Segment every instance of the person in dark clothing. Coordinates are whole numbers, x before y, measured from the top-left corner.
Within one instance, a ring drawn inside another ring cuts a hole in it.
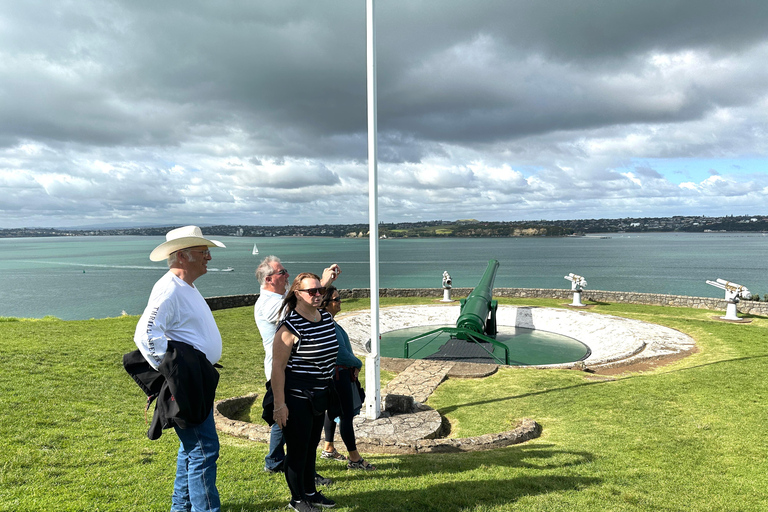
[[[333,377],[338,348],[333,319],[330,313],[318,310],[325,292],[317,275],[303,272],[296,277],[283,302],[284,318],[278,329],[273,342],[273,355],[271,383],[273,395],[273,420],[282,428],[287,450],[284,466],[287,483],[291,493],[289,508],[302,512],[315,512],[318,506],[329,508],[335,506],[335,502],[316,490],[315,477],[316,448],[321,437],[325,412],[333,400],[334,390]]]
[[[325,446],[321,453],[321,458],[347,462],[347,469],[376,470],[375,466],[364,460],[357,450],[353,419],[360,411],[360,405],[356,405],[353,400],[353,386],[357,386],[356,382],[362,366],[362,361],[354,355],[348,335],[340,325],[334,322],[339,348],[337,357],[334,382],[341,406],[341,414],[339,418],[340,434],[349,454],[349,459],[338,452],[334,446],[334,439],[336,427],[335,419],[327,413],[324,422]],[[341,311],[341,300],[338,290],[333,286],[328,286],[321,306],[334,317]]]

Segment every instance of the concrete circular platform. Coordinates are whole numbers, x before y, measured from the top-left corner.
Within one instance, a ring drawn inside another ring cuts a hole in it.
[[[642,321],[572,309],[506,306],[499,306],[497,313],[497,323],[501,326],[512,326],[540,330],[571,337],[587,345],[592,353],[583,362],[584,366],[592,368],[621,365],[692,351],[695,347],[695,341],[689,336],[670,328]],[[425,305],[421,306],[399,306],[380,309],[380,331],[384,333],[392,330],[413,326],[454,325],[459,314],[459,305]],[[369,351],[370,323],[370,311],[363,311],[338,316],[337,321],[347,332],[356,352],[366,355]],[[535,366],[543,368],[573,368],[573,362],[564,364]]]
[[[382,358],[381,367],[399,374],[382,391],[383,414],[374,421],[359,416],[354,419],[358,448],[362,453],[422,453],[484,450],[515,444],[538,437],[542,429],[534,420],[523,418],[508,431],[469,438],[446,438],[447,422],[434,410],[424,404],[431,393],[446,378],[481,378],[496,372],[498,365]],[[497,325],[514,326],[542,330],[575,338],[589,347],[591,352],[588,358],[578,363],[536,366],[540,368],[608,368],[689,352],[695,348],[694,339],[673,329],[636,320],[572,309],[500,306],[497,312]],[[380,310],[380,332],[412,326],[449,325],[454,324],[459,313],[459,305],[425,305],[384,308]],[[261,398],[255,394],[216,402],[214,413],[218,430],[237,436],[266,443],[269,438],[269,428],[264,422],[248,423],[231,419],[246,408],[261,409],[255,402]],[[349,334],[354,350],[361,358],[369,353],[370,311],[340,315],[337,320]]]
[[[416,403],[410,412],[397,414],[383,411],[382,416],[372,421],[359,416],[354,419],[357,447],[364,454],[379,453],[394,454],[442,453],[487,450],[521,443],[537,437],[541,434],[541,426],[531,419],[525,418],[521,420],[509,431],[466,438],[450,438],[440,437],[444,431],[445,422],[439,414],[428,406]],[[234,436],[264,443],[269,443],[270,429],[264,422],[254,423],[240,421],[233,419],[242,410],[253,407],[259,409],[258,405],[254,406],[260,398],[258,393],[246,396],[223,400],[214,404],[214,416],[217,430]],[[339,436],[337,428],[336,442],[341,450],[344,444]]]

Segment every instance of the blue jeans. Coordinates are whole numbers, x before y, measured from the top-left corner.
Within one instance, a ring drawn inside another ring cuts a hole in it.
[[[271,428],[270,434],[269,449],[268,453],[265,458],[265,469],[274,470],[278,468],[282,465],[285,458],[285,453],[284,448],[285,442],[283,438],[283,432],[275,422]]]
[[[212,410],[207,419],[200,425],[185,429],[174,427],[180,441],[180,445],[177,460],[177,469],[172,500],[171,512],[220,512],[220,500],[216,484],[217,461],[219,454],[219,442]]]

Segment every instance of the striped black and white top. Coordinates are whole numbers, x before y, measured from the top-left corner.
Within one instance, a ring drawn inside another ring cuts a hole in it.
[[[335,324],[331,314],[323,310],[321,314],[321,320],[317,322],[312,322],[306,319],[295,311],[291,311],[286,317],[281,324],[290,330],[299,339],[294,345],[286,367],[286,390],[293,396],[305,398],[301,391],[303,389],[322,389],[328,386],[333,378],[338,350],[338,342],[336,337]]]

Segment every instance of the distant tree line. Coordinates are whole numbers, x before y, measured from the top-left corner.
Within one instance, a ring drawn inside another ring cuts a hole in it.
[[[595,233],[636,232],[717,232],[723,231],[768,232],[768,216],[731,216],[717,217],[695,216],[673,216],[675,217],[641,218],[518,221],[494,222],[469,219],[453,221],[436,220],[407,223],[379,223],[379,236],[390,238],[454,237],[506,237],[561,236]],[[283,226],[227,225],[204,226],[208,235],[255,237],[290,236],[368,237],[369,224],[340,224],[336,225],[293,225]],[[26,228],[0,229],[0,237],[94,236],[118,236],[122,235],[163,236],[171,229],[179,226],[156,227],[73,229],[49,228]]]

